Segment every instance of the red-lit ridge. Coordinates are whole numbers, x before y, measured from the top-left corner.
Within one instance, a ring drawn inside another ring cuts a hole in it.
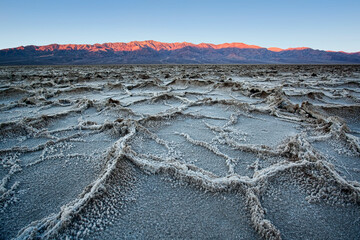
[[[253,45],[248,45],[244,43],[231,43],[215,44],[205,43],[195,44],[187,42],[166,43],[150,40],[145,41],[134,41],[126,43],[120,42],[113,43],[93,44],[53,44],[42,46],[31,46],[37,51],[43,51],[66,50],[85,50],[90,52],[113,51],[135,51],[140,50],[145,48],[149,48],[153,49],[157,51],[166,50],[170,51],[188,47],[208,49],[222,49],[226,48],[249,49],[265,49],[265,48],[259,46]],[[287,51],[292,50],[304,50],[310,48],[303,47],[283,49],[274,47],[271,47],[266,49],[268,50],[275,52]],[[22,46],[13,49],[20,50],[24,50],[26,47]]]

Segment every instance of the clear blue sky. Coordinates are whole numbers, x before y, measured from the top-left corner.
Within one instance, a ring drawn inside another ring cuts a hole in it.
[[[219,43],[230,42],[242,42],[267,47],[276,47],[285,48],[302,46],[325,50],[341,50],[351,52],[360,51],[360,0],[301,0],[297,1],[289,0],[269,0],[239,1],[220,0],[216,1],[208,0],[132,0],[116,1],[104,0],[100,1],[82,0],[0,0],[0,49],[28,45],[44,45],[54,43],[82,43],[127,42],[135,40],[153,40],[167,42]]]

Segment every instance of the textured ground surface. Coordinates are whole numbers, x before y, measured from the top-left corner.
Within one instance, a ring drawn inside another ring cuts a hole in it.
[[[220,66],[138,66],[15,67],[0,67],[0,239],[82,239],[209,239],[360,239],[360,66]]]

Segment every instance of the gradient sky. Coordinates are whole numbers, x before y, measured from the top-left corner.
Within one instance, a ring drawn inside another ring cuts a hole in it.
[[[216,1],[208,0],[133,0],[115,1],[105,0],[99,1],[83,0],[0,0],[0,49],[29,45],[45,45],[53,43],[63,44],[68,43],[85,43],[89,44],[109,42],[127,42],[135,40],[153,40],[165,42],[185,42],[199,43],[204,42],[211,43],[240,42],[267,47],[278,47],[282,48],[306,46],[316,49],[355,52],[360,51],[360,1],[342,0],[301,0],[297,1],[289,0],[269,0],[239,1],[220,0]]]

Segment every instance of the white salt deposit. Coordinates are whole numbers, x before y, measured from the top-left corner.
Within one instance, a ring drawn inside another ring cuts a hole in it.
[[[360,66],[235,66],[180,66],[136,66],[34,67],[0,67],[0,239],[186,239],[222,238],[229,239],[360,239],[360,89]]]

